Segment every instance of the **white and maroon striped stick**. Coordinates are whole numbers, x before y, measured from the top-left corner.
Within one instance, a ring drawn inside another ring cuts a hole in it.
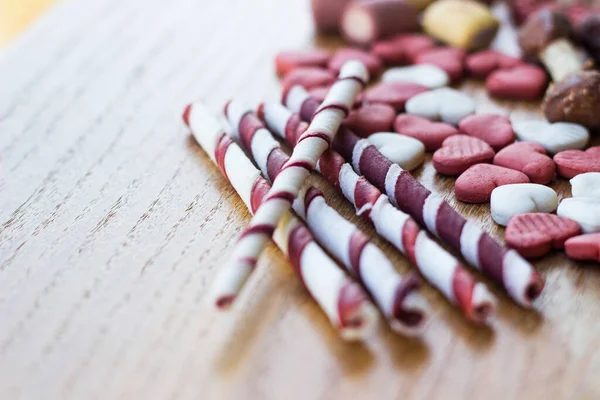
[[[374,299],[391,327],[396,332],[412,336],[421,333],[426,321],[426,312],[424,299],[418,294],[419,281],[414,273],[402,277],[380,249],[370,242],[368,236],[327,204],[322,193],[318,189],[309,186],[305,190],[301,190],[293,205],[294,211],[306,221],[318,241],[354,275],[359,279]],[[264,176],[271,180],[275,179],[283,165],[288,161],[289,157],[280,147],[279,142],[274,139],[255,114],[241,103],[233,100],[225,108],[225,115],[233,127],[233,134],[252,155],[262,171]]]
[[[340,336],[346,340],[363,340],[374,331],[377,320],[377,311],[359,285],[342,272],[337,265],[320,247],[304,224],[290,212],[286,212],[274,233],[274,240],[279,247],[288,257],[296,274],[339,332]],[[202,104],[192,104],[186,108],[184,119],[197,141],[219,168],[240,196],[250,211],[254,212],[263,200],[270,187],[269,183],[265,180],[243,152],[225,133],[222,125],[206,109]]]
[[[377,232],[408,257],[426,279],[442,292],[451,303],[458,305],[469,319],[479,323],[488,322],[495,313],[495,298],[489,291],[485,284],[476,281],[472,275],[463,267],[459,261],[429,237],[409,215],[392,206],[387,197],[363,177],[356,174],[350,165],[345,162],[341,155],[330,148],[320,159],[316,168],[328,182],[340,190],[355,207],[357,215],[362,215],[373,224]],[[297,115],[278,103],[270,103],[259,106],[259,113],[269,129],[293,147],[299,135],[306,127],[306,122],[302,122]],[[243,117],[237,131],[243,137],[252,133],[248,126],[259,126],[251,117]]]
[[[466,260],[505,289],[510,296],[519,304],[525,307],[531,307],[532,302],[541,294],[544,286],[543,278],[534,270],[532,265],[520,256],[516,251],[507,249],[496,241],[471,220],[467,220],[438,195],[432,193],[405,171],[382,155],[379,150],[365,139],[361,139],[347,128],[341,128],[332,145],[353,167],[356,172],[362,175],[381,191],[387,194],[392,204],[410,215],[432,233],[461,253]],[[300,114],[300,118],[308,121],[319,104],[316,100],[311,98],[301,86],[293,86],[284,97],[284,102],[291,110]]]
[[[225,266],[215,281],[214,291],[217,303],[226,300],[232,302],[256,265],[257,258],[273,233],[275,226],[291,205],[322,153],[327,149],[338,130],[342,120],[348,114],[356,96],[368,79],[368,74],[364,65],[358,61],[349,61],[342,67],[338,80],[331,88],[322,105],[316,109],[309,128],[301,137],[290,159],[283,167],[266,196],[263,202],[256,211],[250,223],[237,242],[231,262]]]

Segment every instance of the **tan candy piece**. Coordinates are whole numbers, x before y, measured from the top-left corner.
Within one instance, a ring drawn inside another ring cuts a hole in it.
[[[423,13],[422,24],[424,31],[431,36],[452,46],[470,50],[475,50],[487,47],[493,39],[499,27],[499,22],[487,6],[472,0],[439,0],[430,5]]]

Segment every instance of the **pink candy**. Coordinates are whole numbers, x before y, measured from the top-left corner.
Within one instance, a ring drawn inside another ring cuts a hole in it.
[[[489,164],[478,164],[470,167],[458,177],[455,183],[455,195],[458,200],[469,203],[485,203],[490,201],[491,193],[496,187],[509,184],[526,183],[530,182],[529,178],[521,172],[511,169]]]
[[[556,164],[559,175],[569,179],[579,174],[589,172],[600,172],[600,146],[590,148],[585,151],[577,150],[568,150],[557,153],[554,157],[554,161]]]
[[[426,63],[435,65],[446,71],[452,81],[458,81],[463,77],[464,71],[464,60],[466,56],[465,51],[461,49],[444,47],[445,48],[434,48],[423,52],[418,55],[415,60],[415,64],[422,64]]]
[[[460,131],[470,136],[476,137],[488,143],[495,150],[499,150],[513,142],[515,138],[515,134],[510,121],[507,117],[501,115],[491,114],[476,114],[467,117],[460,121],[459,126]]]
[[[441,148],[434,153],[433,158],[433,165],[437,172],[446,175],[459,175],[473,165],[483,163],[490,163],[494,156],[494,151],[487,143],[479,139],[465,135],[454,135],[444,140]]]
[[[396,115],[395,111],[392,107],[385,104],[372,104],[370,105],[366,105],[356,110],[351,111],[347,118],[343,122],[344,125],[360,136],[365,137],[377,132],[388,132],[392,130],[392,126]]]
[[[548,76],[544,70],[532,65],[524,64],[508,69],[502,69],[491,73],[486,80],[486,88],[489,94],[496,97],[501,98],[521,100],[534,100],[539,98],[544,94],[548,81]]]
[[[429,88],[415,83],[405,82],[383,82],[367,90],[365,96],[365,100],[369,103],[383,103],[391,106],[398,112],[403,111],[405,103],[412,97],[418,94],[429,90]]]
[[[498,152],[494,158],[493,164],[514,169],[522,172],[528,176],[532,183],[546,184],[554,178],[555,172],[555,165],[551,158],[547,156],[544,147],[540,144],[532,142],[518,142],[507,147]]]
[[[354,48],[345,47],[347,48],[342,48],[336,51],[329,62],[328,67],[335,75],[339,74],[341,68],[344,63],[351,60],[357,60],[362,62],[366,67],[371,78],[378,76],[381,72],[383,67],[381,60],[376,56],[367,52]]]
[[[394,122],[394,130],[398,133],[409,136],[419,140],[424,143],[426,150],[431,151],[439,149],[446,138],[458,133],[457,129],[451,125],[439,122],[433,122],[425,118],[409,114],[402,114],[397,116]]]
[[[326,68],[330,59],[330,55],[328,51],[316,49],[301,51],[286,51],[278,53],[275,58],[275,64],[276,72],[279,76],[283,76],[296,68],[305,67],[313,67]]]
[[[295,85],[303,86],[307,90],[315,87],[332,85],[336,80],[336,74],[326,69],[311,67],[302,67],[300,68],[296,68],[285,75],[282,81],[282,86],[285,88],[289,88]]]
[[[401,65],[413,63],[417,56],[421,53],[435,47],[435,43],[431,38],[426,35],[420,34],[400,34],[387,40],[378,42],[373,45],[371,51],[374,55],[378,56],[385,63],[389,65]]]
[[[592,233],[570,238],[565,243],[565,251],[568,257],[577,260],[591,260],[600,262],[600,233]]]
[[[537,258],[549,253],[551,249],[562,249],[565,245],[566,240],[580,233],[580,227],[578,223],[570,219],[561,217],[557,215],[545,213],[528,213],[514,216],[510,219],[505,232],[505,239],[507,246],[515,249],[523,256],[527,258]]]
[[[471,76],[478,78],[486,78],[489,74],[498,69],[512,68],[522,63],[521,59],[504,54],[494,50],[484,50],[468,56],[465,61],[467,69]]]

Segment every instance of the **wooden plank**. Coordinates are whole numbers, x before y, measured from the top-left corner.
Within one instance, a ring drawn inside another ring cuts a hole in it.
[[[423,291],[433,307],[433,319],[422,341],[402,339],[383,328],[366,346],[343,344],[293,276],[284,257],[271,245],[246,291],[229,314],[216,314],[204,296],[217,270],[227,260],[236,239],[250,217],[240,200],[186,131],[179,116],[186,102],[203,97],[216,112],[233,95],[252,102],[279,97],[272,59],[277,50],[313,46],[308,1],[256,1],[136,0],[74,0],[61,3],[0,54],[0,191],[0,399],[8,398],[292,398],[460,398],[471,399],[599,398],[600,353],[599,272],[592,264],[576,264],[557,253],[535,263],[547,280],[547,287],[534,312],[521,310],[500,293],[500,315],[492,330],[471,326],[430,287]],[[490,219],[488,206],[470,206],[456,202],[452,193],[453,180],[436,175],[429,162],[415,174],[429,188],[443,194],[463,215],[477,220],[498,239],[502,232]],[[350,205],[315,177],[335,207],[374,236],[374,231],[352,215]],[[406,261],[381,240],[375,240],[403,271],[410,268]],[[462,86],[485,105],[492,104],[477,82]],[[503,101],[499,107],[535,112],[538,105]],[[570,195],[566,180],[553,184],[562,197]],[[337,42],[318,41],[330,47]]]

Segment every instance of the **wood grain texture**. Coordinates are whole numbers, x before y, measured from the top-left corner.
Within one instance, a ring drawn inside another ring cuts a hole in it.
[[[493,330],[471,326],[431,288],[423,290],[432,305],[433,318],[423,340],[406,340],[384,328],[364,346],[343,344],[292,273],[284,257],[271,245],[261,258],[258,270],[231,313],[219,314],[206,302],[205,293],[217,270],[226,261],[241,230],[250,218],[242,202],[184,128],[180,115],[184,104],[202,97],[216,110],[232,95],[252,102],[279,97],[272,59],[277,50],[310,47],[314,42],[307,1],[246,0],[144,0],[72,0],[59,4],[0,55],[0,399],[162,399],[166,398],[201,399],[375,399],[597,399],[600,395],[600,272],[596,265],[570,262],[559,252],[536,263],[548,284],[534,311],[523,311],[500,293],[500,313]],[[489,207],[458,204],[452,192],[453,180],[436,175],[429,162],[415,174],[429,188],[441,193],[466,216],[477,220],[498,239],[503,232],[489,218]],[[374,231],[353,215],[349,204],[315,177],[335,207],[374,236]],[[463,85],[483,106],[492,104],[477,82]],[[382,240],[376,240],[402,271],[410,268],[404,259]],[[499,107],[536,112],[538,104],[502,102]],[[553,183],[562,197],[570,195],[567,181]]]

